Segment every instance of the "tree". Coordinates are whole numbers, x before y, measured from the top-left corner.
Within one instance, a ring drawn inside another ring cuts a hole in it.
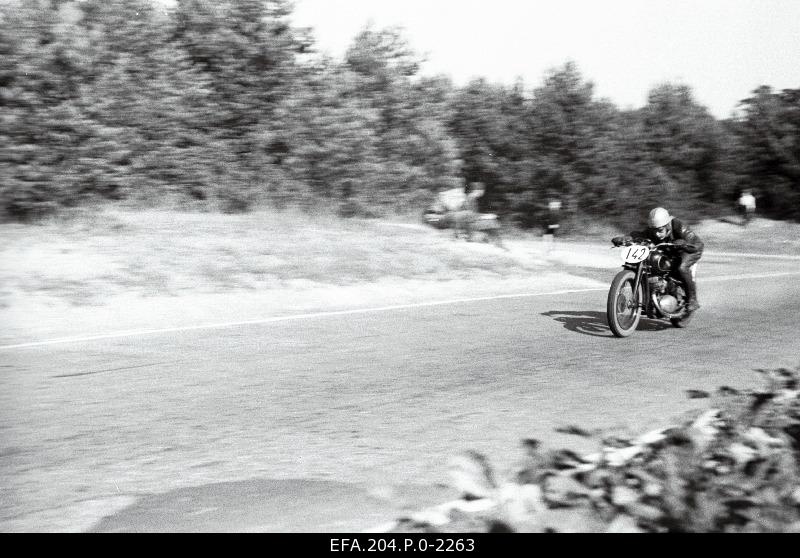
[[[648,157],[675,181],[679,190],[674,197],[713,201],[717,188],[723,144],[721,126],[706,109],[695,102],[690,88],[685,85],[665,84],[652,89],[648,97],[648,104],[641,110],[645,145]]]
[[[73,146],[82,144],[90,133],[89,123],[76,104],[81,85],[91,73],[93,58],[92,45],[80,26],[81,14],[73,3],[26,0],[10,7],[0,20],[0,48],[4,54],[0,63],[0,108],[3,124],[0,130],[0,169],[4,178],[0,187],[0,203],[6,212],[16,217],[25,218],[52,211],[60,204],[78,203],[82,194],[74,169],[76,154]]]
[[[358,34],[345,55],[342,71],[349,75],[356,86],[351,95],[363,101],[378,117],[371,123],[376,143],[376,162],[381,172],[372,172],[370,177],[373,202],[398,208],[412,203],[418,205],[421,198],[432,197],[431,192],[458,184],[459,162],[456,146],[445,125],[451,86],[441,80],[414,79],[420,61],[408,45],[399,28],[376,30],[368,26]]]
[[[261,119],[267,119],[278,103],[291,92],[297,72],[295,56],[309,47],[301,34],[296,34],[285,19],[290,14],[290,4],[284,0],[179,0],[174,12],[175,24],[173,42],[188,53],[192,63],[198,66],[208,77],[216,110],[208,115],[217,135],[226,138],[238,138],[249,132]]]
[[[341,202],[350,199],[368,198],[378,166],[378,152],[377,123],[380,115],[365,101],[357,96],[358,78],[350,72],[330,68],[325,73],[309,77],[309,81],[291,98],[282,103],[276,117],[282,129],[264,128],[264,146],[277,141],[269,134],[276,134],[285,147],[280,163],[296,181],[307,185],[308,190],[296,193],[307,206],[316,200],[322,203]]]
[[[559,197],[562,201],[567,220],[585,212],[595,212],[603,208],[595,205],[597,190],[608,191],[614,187],[603,174],[606,163],[607,151],[615,149],[620,143],[614,139],[617,128],[617,109],[608,103],[596,101],[593,94],[594,85],[583,78],[574,63],[568,61],[564,66],[551,70],[545,77],[543,85],[534,90],[527,121],[530,130],[532,151],[531,162],[532,167],[531,180],[538,190],[537,203],[540,212],[549,197]]]
[[[481,78],[470,82],[453,96],[450,127],[459,147],[463,161],[463,175],[466,183],[478,182],[484,184],[486,193],[480,201],[483,209],[506,210],[508,201],[505,197],[527,187],[527,180],[520,174],[525,172],[519,163],[525,158],[529,139],[523,126],[525,109],[519,86],[509,90],[502,86],[493,85]]]
[[[770,87],[762,86],[754,91],[752,96],[740,103],[744,115],[734,124],[741,144],[740,154],[745,163],[745,179],[748,186],[757,188],[764,202],[763,207],[774,216],[800,218],[800,89],[786,89],[776,94]]]
[[[419,71],[420,61],[409,45],[403,34],[402,28],[395,26],[376,30],[370,23],[357,34],[345,54],[345,64],[355,72],[374,81],[376,87],[385,89],[395,79],[412,77]]]

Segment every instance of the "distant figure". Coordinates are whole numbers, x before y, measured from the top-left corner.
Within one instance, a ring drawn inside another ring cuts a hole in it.
[[[485,189],[483,183],[473,183],[471,187],[471,191],[467,193],[465,204],[465,208],[476,213],[480,212],[479,211],[479,200],[485,193]]]
[[[562,205],[560,200],[556,199],[551,199],[548,203],[548,213],[546,234],[551,236],[551,239],[555,237],[557,231],[560,227],[560,214]]]
[[[738,200],[739,208],[743,218],[743,222],[744,226],[748,225],[754,216],[756,208],[756,200],[750,190],[744,190]]]
[[[475,227],[475,223],[479,217],[479,199],[484,195],[485,191],[483,184],[479,183],[472,183],[469,191],[466,195],[462,207],[455,213],[454,218],[455,225],[454,234],[457,239],[462,233],[469,242],[472,238],[472,235]]]

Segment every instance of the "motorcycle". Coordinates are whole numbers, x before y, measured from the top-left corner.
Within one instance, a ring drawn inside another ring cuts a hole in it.
[[[437,211],[428,208],[423,214],[423,222],[439,229],[453,229],[455,238],[463,237],[471,241],[475,237],[486,243],[491,243],[503,249],[504,245],[501,236],[501,226],[497,215],[490,213],[473,213],[465,211]],[[464,222],[469,220],[468,225]]]
[[[675,273],[678,261],[669,248],[676,246],[671,243],[654,244],[646,241],[624,242],[622,251],[623,269],[613,279],[609,290],[607,304],[607,318],[609,326],[614,335],[618,337],[627,337],[635,331],[643,313],[650,319],[668,319],[674,327],[682,328],[688,325],[692,314],[686,311],[687,298],[684,281]],[[696,264],[691,270],[694,278]]]

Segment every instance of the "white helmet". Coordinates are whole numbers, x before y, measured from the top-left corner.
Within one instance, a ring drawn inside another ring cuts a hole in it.
[[[661,207],[657,207],[650,212],[648,218],[648,226],[653,229],[657,229],[665,226],[671,224],[672,218],[667,210]]]

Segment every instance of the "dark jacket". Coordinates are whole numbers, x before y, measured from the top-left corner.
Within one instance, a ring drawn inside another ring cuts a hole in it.
[[[646,239],[656,244],[660,242],[673,242],[677,240],[685,241],[684,250],[688,253],[703,253],[704,244],[697,234],[690,228],[678,219],[673,218],[671,224],[671,233],[663,239],[658,239],[650,228],[643,231],[634,231],[629,236],[634,239]]]

